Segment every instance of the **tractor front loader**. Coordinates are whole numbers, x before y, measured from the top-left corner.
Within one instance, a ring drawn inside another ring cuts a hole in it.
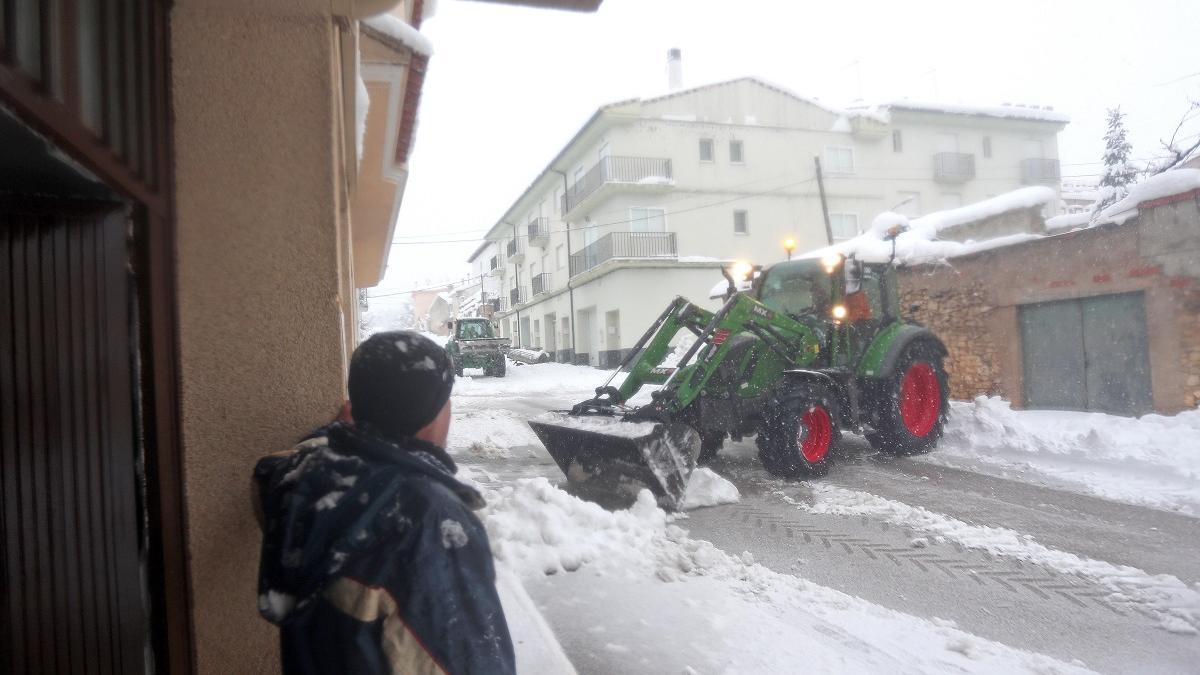
[[[644,486],[652,490],[664,506],[677,509],[683,499],[688,477],[696,464],[715,457],[725,439],[756,435],[760,461],[770,473],[787,477],[821,476],[828,470],[830,453],[844,429],[865,433],[876,449],[898,455],[929,451],[940,437],[948,406],[943,344],[928,329],[899,319],[894,264],[867,264],[837,256],[780,263],[755,275],[750,291],[737,292],[733,272],[724,271],[729,283],[725,305],[714,313],[677,297],[648,328],[607,383],[569,411],[550,412],[529,423],[567,477],[587,494],[622,493],[631,496]],[[675,364],[664,365],[675,336],[687,329],[696,339]],[[644,385],[660,385],[647,404],[633,408],[626,404]],[[618,387],[611,382],[621,370],[628,374]]]

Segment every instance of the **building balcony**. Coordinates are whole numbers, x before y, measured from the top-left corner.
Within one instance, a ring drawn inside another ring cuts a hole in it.
[[[671,160],[660,158],[632,157],[619,157],[611,156],[603,158],[568,188],[562,199],[561,210],[565,217],[607,186],[631,186],[636,188],[661,190],[669,188],[674,185]]]
[[[1027,185],[1047,183],[1057,183],[1060,179],[1060,163],[1058,159],[1028,158],[1021,160],[1020,167],[1022,182]]]
[[[510,290],[508,298],[508,304],[506,309],[511,309],[522,303],[524,300],[523,294],[520,288],[514,288]]]
[[[532,277],[532,296],[537,296],[552,290],[552,277],[551,273],[542,273]]]
[[[615,232],[604,236],[570,257],[570,273],[572,277],[583,273],[609,260],[622,259],[677,258],[677,253],[675,232]]]
[[[488,273],[493,276],[502,277],[504,276],[506,268],[503,259],[500,255],[490,257]]]
[[[958,183],[965,182],[975,178],[975,162],[973,154],[948,152],[934,154],[934,179],[939,182]]]
[[[524,259],[526,246],[522,239],[515,237],[507,242],[506,251],[506,255],[508,262],[515,264],[521,263]]]
[[[544,246],[548,243],[550,232],[550,226],[549,219],[544,217],[538,217],[530,221],[527,226],[527,231],[528,241],[530,245],[539,246]]]

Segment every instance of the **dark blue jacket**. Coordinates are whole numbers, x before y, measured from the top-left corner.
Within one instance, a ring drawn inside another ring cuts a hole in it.
[[[484,506],[479,493],[454,479],[455,464],[442,449],[413,439],[397,445],[364,428],[334,423],[298,445],[290,455],[262,458],[255,471],[264,519],[264,536],[260,562],[259,609],[263,616],[280,627],[283,669],[287,675],[394,673],[511,673],[515,670],[513,648],[495,587],[493,561],[485,530],[471,510]]]

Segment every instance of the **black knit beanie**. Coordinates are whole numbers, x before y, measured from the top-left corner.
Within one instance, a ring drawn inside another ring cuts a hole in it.
[[[431,340],[414,331],[392,331],[374,334],[357,347],[352,357],[349,369],[348,386],[353,418],[357,421],[365,422],[392,437],[401,438],[412,436],[435,418],[450,395],[454,381],[454,372],[447,352]]]

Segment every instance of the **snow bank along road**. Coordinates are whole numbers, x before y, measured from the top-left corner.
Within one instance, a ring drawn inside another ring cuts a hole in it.
[[[1200,415],[1115,421],[1104,416],[1014,412],[995,399],[955,405],[951,428],[938,451],[923,458],[892,460],[873,454],[863,440],[849,435],[828,478],[811,482],[778,481],[760,469],[751,441],[727,445],[694,501],[713,505],[670,517],[645,500],[626,511],[608,512],[556,488],[563,478],[524,421],[551,408],[563,408],[587,397],[608,375],[588,368],[545,364],[512,368],[507,379],[465,378],[455,386],[451,448],[466,475],[486,490],[490,504],[484,515],[497,557],[520,577],[580,672],[1006,672],[1195,672],[1200,658],[1200,463]]]

